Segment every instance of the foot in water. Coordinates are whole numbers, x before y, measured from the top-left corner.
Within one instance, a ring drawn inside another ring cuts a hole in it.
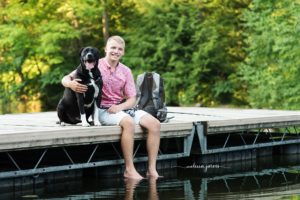
[[[130,179],[134,179],[139,180],[144,179],[144,177],[140,175],[137,171],[134,170],[134,171],[129,172],[131,171],[125,171],[124,174],[124,178]]]
[[[148,170],[147,174],[146,175],[147,177],[152,178],[161,178],[164,176],[160,176],[156,170]]]

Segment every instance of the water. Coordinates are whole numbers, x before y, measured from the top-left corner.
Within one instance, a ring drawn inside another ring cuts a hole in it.
[[[78,176],[61,179],[44,179],[40,182],[37,180],[29,184],[14,184],[14,187],[5,187],[1,181],[0,192],[0,199],[48,199],[59,200],[118,199],[149,199],[153,200],[158,199],[176,200],[185,199],[189,200],[216,199],[300,199],[300,176],[299,178],[300,163],[299,154],[294,156],[274,157],[268,157],[240,162],[233,162],[205,165],[194,163],[188,166],[178,166],[171,169],[165,169],[159,172],[165,177],[156,180],[152,179],[145,179],[140,181],[124,180],[121,175],[104,177],[86,176],[82,178]],[[21,183],[26,181],[18,179],[13,181]]]

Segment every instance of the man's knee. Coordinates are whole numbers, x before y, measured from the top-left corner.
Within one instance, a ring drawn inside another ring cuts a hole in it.
[[[150,129],[154,131],[152,132],[156,132],[160,133],[161,125],[162,124],[158,121],[160,120],[157,120],[155,117],[154,120],[151,122],[150,123],[154,125],[150,126]]]
[[[157,119],[151,115],[149,114],[146,115],[142,117],[140,122],[141,126],[145,127],[147,129],[152,132],[158,132],[159,134],[161,126],[161,125],[158,119]]]
[[[121,120],[120,125],[123,129],[129,130],[133,130],[133,132],[135,128],[135,124],[134,121],[131,117],[127,116],[125,117]]]

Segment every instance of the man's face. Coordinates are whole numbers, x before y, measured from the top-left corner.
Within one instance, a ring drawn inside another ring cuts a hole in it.
[[[119,43],[112,39],[108,41],[105,48],[106,56],[109,60],[115,61],[119,61],[124,54],[124,45],[120,43]]]

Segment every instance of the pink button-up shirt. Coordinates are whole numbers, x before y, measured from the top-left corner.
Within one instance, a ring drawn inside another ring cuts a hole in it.
[[[134,97],[136,96],[136,92],[135,83],[131,71],[128,67],[121,63],[118,64],[115,71],[113,72],[112,73],[110,65],[103,59],[105,58],[100,58],[98,66],[101,73],[103,82],[101,106],[108,107],[112,105],[120,103],[125,97],[129,98],[130,97]]]

